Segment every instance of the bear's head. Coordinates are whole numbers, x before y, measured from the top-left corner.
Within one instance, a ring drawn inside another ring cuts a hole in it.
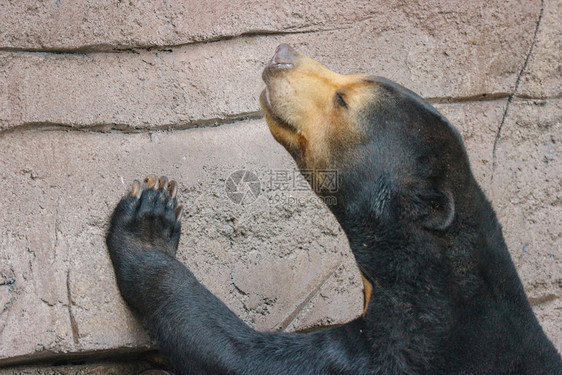
[[[320,196],[334,196],[334,200],[326,200],[343,227],[351,217],[355,223],[359,220],[390,220],[404,224],[417,225],[427,229],[444,230],[450,226],[455,217],[455,206],[463,197],[466,189],[474,184],[468,160],[460,134],[442,115],[417,95],[397,84],[383,78],[360,75],[341,75],[331,71],[319,63],[285,45],[280,45],[263,72],[266,88],[259,99],[273,137],[288,150],[311,185]]]

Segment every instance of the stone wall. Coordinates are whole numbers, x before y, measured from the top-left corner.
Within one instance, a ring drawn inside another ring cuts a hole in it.
[[[405,85],[429,100],[462,131],[477,177],[496,208],[517,267],[538,318],[558,349],[562,349],[561,160],[562,122],[561,3],[555,0],[425,1],[313,1],[297,5],[294,1],[258,2],[227,0],[168,2],[90,0],[0,1],[0,233],[0,374],[134,374],[152,361],[150,339],[119,297],[103,238],[109,213],[133,179],[152,173],[171,176],[180,182],[179,198],[187,204],[179,257],[219,297],[249,324],[259,329],[305,330],[345,322],[361,312],[361,283],[341,229],[323,205],[295,179],[293,161],[271,137],[259,110],[258,97],[263,85],[259,74],[279,43],[288,43],[340,73],[366,73],[384,76]],[[231,173],[242,169],[257,174],[262,192],[252,204],[239,204],[230,199],[224,186]]]

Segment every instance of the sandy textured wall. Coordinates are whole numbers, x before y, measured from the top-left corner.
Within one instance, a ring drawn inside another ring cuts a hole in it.
[[[103,240],[109,213],[132,180],[150,173],[169,175],[182,184],[179,196],[187,207],[179,256],[203,282],[249,324],[261,329],[300,330],[345,322],[361,312],[361,284],[343,234],[325,208],[293,178],[294,164],[284,150],[272,139],[259,112],[258,97],[262,87],[260,73],[278,43],[288,43],[339,72],[379,74],[407,86],[428,99],[462,131],[477,176],[497,210],[510,249],[536,313],[557,347],[562,349],[561,160],[561,2],[554,0],[410,1],[398,6],[392,1],[315,1],[300,5],[285,1],[256,3],[238,0],[164,2],[102,1],[0,1],[0,251],[0,368],[0,374],[134,373],[133,357],[151,347],[148,337],[120,300]],[[248,169],[261,182],[261,193],[254,203],[240,206],[229,198],[224,188],[231,172]],[[84,363],[77,367],[37,368],[35,363]]]

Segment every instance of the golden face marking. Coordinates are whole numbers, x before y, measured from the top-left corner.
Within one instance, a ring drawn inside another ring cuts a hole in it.
[[[364,289],[363,287],[364,299],[364,306],[362,316],[365,316],[367,312],[369,306],[370,300],[373,290],[373,286],[371,282],[362,274],[361,273],[361,277],[363,282]]]
[[[334,168],[334,158],[338,157],[338,152],[346,148],[351,148],[365,138],[366,128],[363,110],[377,100],[378,92],[374,81],[365,76],[355,75],[343,75],[333,72],[314,60],[298,53],[288,46],[281,45],[264,71],[263,77],[267,88],[261,93],[260,101],[267,123],[274,138],[289,151],[301,169],[312,171],[319,184],[323,186],[323,174],[317,171]],[[364,287],[364,316],[368,308],[373,288],[372,284],[362,275]]]
[[[267,87],[262,93],[260,100],[270,130],[275,139],[289,151],[302,169],[316,170],[331,168],[335,151],[361,141],[364,130],[358,118],[365,105],[373,100],[376,93],[373,83],[366,76],[354,75],[343,75],[333,72],[314,60],[298,53],[286,45],[281,45],[262,74]]]

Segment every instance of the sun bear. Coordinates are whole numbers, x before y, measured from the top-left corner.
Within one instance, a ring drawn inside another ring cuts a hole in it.
[[[280,45],[262,74],[266,87],[259,99],[272,136],[288,150],[301,170],[305,170],[310,183],[325,177],[320,171],[337,170],[338,191],[316,191],[320,195],[335,195],[329,207],[345,232],[365,284],[365,313],[344,325],[306,334],[254,331],[195,279],[192,273],[174,257],[180,236],[182,208],[177,201],[177,183],[149,175],[142,184],[136,180],[129,194],[120,201],[113,214],[107,236],[107,244],[121,294],[160,345],[162,352],[169,356],[175,374],[295,374],[431,374],[562,374],[560,356],[541,328],[532,311],[504,241],[496,215],[473,176],[460,134],[440,113],[414,93],[386,79],[360,75],[340,75],[285,45]]]

